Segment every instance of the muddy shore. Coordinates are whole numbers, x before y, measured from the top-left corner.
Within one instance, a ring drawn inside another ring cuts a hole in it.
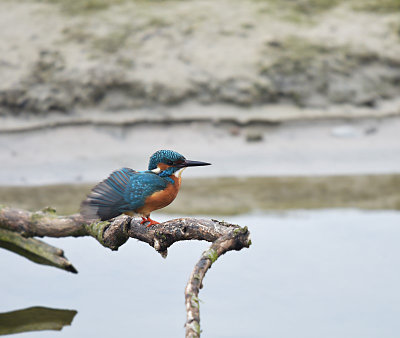
[[[144,109],[147,115],[168,118],[168,108],[178,108],[184,104],[211,105],[229,105],[233,107],[260,108],[267,119],[270,110],[264,108],[270,105],[285,105],[325,112],[334,111],[351,113],[360,110],[375,115],[399,114],[400,52],[400,33],[399,4],[398,0],[304,1],[252,1],[244,0],[226,1],[106,1],[102,0],[80,1],[0,1],[0,116],[49,116],[54,114],[87,116],[94,108],[99,114],[110,115],[128,110],[133,117]]]

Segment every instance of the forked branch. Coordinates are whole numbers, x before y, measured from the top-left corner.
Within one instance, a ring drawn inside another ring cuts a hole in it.
[[[0,231],[0,246],[25,256],[33,261],[58,267],[73,272],[77,271],[63,255],[62,250],[54,248],[43,242],[29,237],[72,237],[90,236],[94,238],[102,245],[115,251],[131,237],[147,243],[166,258],[168,248],[175,242],[185,240],[203,240],[213,242],[209,249],[204,252],[195,267],[191,275],[185,291],[185,300],[187,313],[186,332],[186,337],[200,337],[200,321],[198,296],[205,274],[218,257],[231,250],[240,250],[245,247],[249,247],[251,243],[250,234],[247,228],[215,220],[188,218],[181,218],[146,227],[137,219],[127,216],[120,216],[110,221],[86,223],[80,214],[69,216],[57,216],[54,209],[49,208],[34,213],[24,210],[1,207],[0,212]],[[24,254],[25,251],[31,252],[31,256]],[[33,251],[35,259],[31,259]],[[40,258],[41,253],[46,255]]]

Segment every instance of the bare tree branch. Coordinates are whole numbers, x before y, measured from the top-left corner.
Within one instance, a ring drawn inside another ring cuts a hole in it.
[[[77,273],[77,271],[73,265],[64,256],[63,250],[52,246],[44,242],[34,238],[26,238],[15,232],[3,229],[0,229],[0,247],[18,254],[36,263],[40,264],[53,266],[70,272]]]
[[[189,338],[200,337],[201,332],[200,328],[199,297],[198,299],[199,290],[203,287],[202,283],[206,273],[213,263],[222,255],[228,251],[235,250],[240,250],[251,245],[250,234],[247,228],[234,227],[231,231],[215,240],[212,244],[209,249],[204,252],[192,272],[185,290],[185,300],[187,315],[187,320],[185,325],[186,329],[186,337]]]
[[[203,253],[199,261],[194,268],[187,285],[185,292],[185,300],[187,313],[186,330],[186,337],[200,337],[200,321],[198,296],[205,274],[214,262],[222,255],[228,251],[235,250],[240,250],[251,245],[250,234],[247,227],[243,228],[237,225],[212,220],[188,218],[180,218],[147,227],[141,224],[139,220],[123,215],[110,221],[86,223],[80,214],[69,216],[57,216],[54,209],[49,208],[35,213],[23,210],[4,207],[0,209],[0,230],[26,237],[46,237],[91,236],[104,246],[112,250],[116,250],[130,238],[134,238],[147,243],[166,258],[168,248],[177,241],[188,240],[203,240],[212,242],[210,248]],[[48,265],[58,266],[52,262]]]

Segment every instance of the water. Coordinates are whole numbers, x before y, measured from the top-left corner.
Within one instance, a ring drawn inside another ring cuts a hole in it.
[[[239,252],[229,252],[218,260],[206,276],[200,295],[202,302],[200,306],[202,337],[344,338],[367,337],[400,337],[400,271],[400,211],[323,210],[319,211],[298,211],[282,214],[256,213],[226,218],[224,219],[250,228],[253,245]],[[184,289],[191,270],[208,243],[192,241],[173,245],[166,260],[146,244],[131,240],[116,253],[102,247],[94,240],[87,238],[45,239],[50,243],[64,249],[67,256],[80,272],[76,275],[50,267],[40,266],[5,250],[0,251],[1,281],[0,313],[35,306],[41,306],[78,311],[71,326],[64,327],[61,332],[51,331],[24,333],[19,336],[28,338],[101,337],[184,337],[185,308],[184,303]],[[170,217],[157,215],[158,221]]]

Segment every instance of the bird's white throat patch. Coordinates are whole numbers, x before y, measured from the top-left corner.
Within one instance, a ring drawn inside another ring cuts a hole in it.
[[[187,168],[181,168],[183,169],[179,169],[177,172],[176,171],[173,175],[179,178],[181,178],[182,172]],[[152,170],[151,171],[156,174],[159,174],[161,171],[162,170],[158,167]]]
[[[181,176],[183,172],[186,168],[183,168],[181,169],[175,173],[173,174],[179,178],[181,178]]]

